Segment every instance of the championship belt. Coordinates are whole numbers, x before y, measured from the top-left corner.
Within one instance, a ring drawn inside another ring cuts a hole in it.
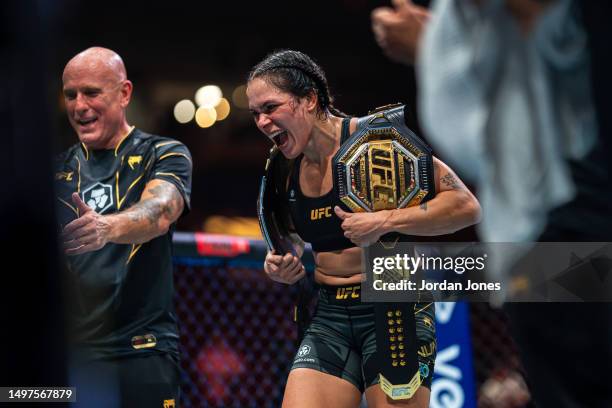
[[[430,148],[404,124],[404,105],[391,105],[376,109],[374,113],[359,119],[356,131],[342,145],[333,158],[333,177],[337,186],[340,200],[354,212],[370,212],[389,209],[394,209],[417,205],[431,198],[436,194],[433,173],[433,159]]]
[[[405,125],[404,105],[389,105],[375,110],[367,116],[359,119],[356,131],[344,142],[332,160],[333,179],[341,201],[353,212],[372,212],[382,210],[395,209],[418,205],[432,198],[435,194],[432,150]],[[376,329],[380,387],[393,400],[411,398],[421,384],[417,351],[418,345],[413,303],[375,303]]]
[[[257,204],[257,211],[260,228],[268,249],[282,255],[289,252],[300,257],[305,243],[293,232],[291,218],[287,208],[283,205],[284,201],[285,185],[292,162],[282,156],[277,147],[273,147],[270,152],[270,156],[266,162],[265,173],[261,181]]]
[[[264,176],[262,178],[257,203],[257,212],[260,228],[268,249],[280,255],[291,253],[298,257],[302,255],[304,243],[297,234],[292,232],[294,229],[288,209],[285,204],[286,183],[293,161],[285,159],[276,146],[270,150],[270,156],[266,163]],[[297,283],[298,293],[293,318],[298,326],[298,342],[302,339],[310,318],[308,307],[313,289],[308,275]]]

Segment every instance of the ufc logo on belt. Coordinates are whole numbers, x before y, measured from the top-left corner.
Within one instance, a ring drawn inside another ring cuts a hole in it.
[[[331,217],[331,206],[316,209],[312,209],[310,215],[311,220],[318,220],[324,217],[327,218]]]

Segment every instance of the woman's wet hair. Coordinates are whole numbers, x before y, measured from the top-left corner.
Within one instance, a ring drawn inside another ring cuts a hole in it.
[[[280,50],[270,54],[252,69],[248,77],[248,82],[258,78],[270,83],[280,90],[300,98],[306,97],[314,92],[318,101],[318,114],[325,116],[330,112],[339,116],[347,116],[333,106],[333,97],[331,96],[325,73],[317,63],[304,53],[292,50]]]

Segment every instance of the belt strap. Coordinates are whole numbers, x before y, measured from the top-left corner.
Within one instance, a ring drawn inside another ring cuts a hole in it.
[[[419,371],[416,326],[413,303],[375,303],[376,335],[378,361],[380,370],[379,379],[381,388],[391,399],[398,400],[411,398],[420,386],[422,381]]]

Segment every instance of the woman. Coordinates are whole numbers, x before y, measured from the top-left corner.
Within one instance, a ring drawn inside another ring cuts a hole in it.
[[[287,205],[297,232],[304,241],[312,243],[315,262],[315,279],[321,286],[318,306],[293,363],[284,394],[283,407],[358,407],[364,389],[369,407],[427,407],[435,354],[435,342],[433,324],[433,303],[415,308],[419,342],[431,344],[429,353],[419,357],[423,383],[411,399],[396,401],[389,400],[378,385],[374,315],[372,305],[353,300],[358,296],[336,296],[338,289],[355,293],[362,279],[361,248],[377,241],[382,235],[393,231],[409,235],[433,235],[448,234],[477,222],[480,216],[479,203],[447,165],[434,158],[434,168],[437,195],[425,205],[395,210],[366,213],[349,213],[342,210],[337,195],[333,194],[331,162],[340,145],[342,132],[354,132],[358,118],[347,118],[333,106],[324,71],[310,58],[301,52],[285,50],[271,54],[253,68],[248,78],[247,91],[249,106],[258,128],[275,143],[286,159],[295,159],[287,183]],[[299,257],[291,254],[268,253],[263,268],[272,280],[292,285],[306,274]],[[318,211],[319,217],[312,218],[311,210],[330,207],[335,211]]]

